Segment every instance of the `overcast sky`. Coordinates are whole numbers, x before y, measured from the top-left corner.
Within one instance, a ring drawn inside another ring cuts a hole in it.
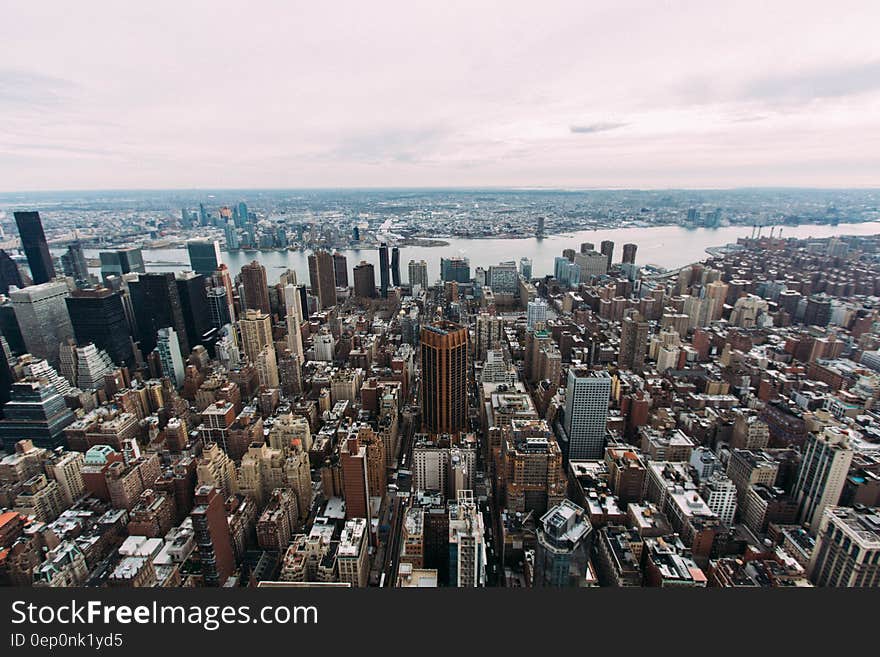
[[[39,2],[8,0],[0,9],[0,190],[147,188],[397,186],[721,187],[747,185],[880,186],[880,1],[727,2],[469,1],[180,2]]]

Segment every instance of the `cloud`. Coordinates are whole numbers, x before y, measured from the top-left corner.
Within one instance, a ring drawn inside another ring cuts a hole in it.
[[[760,100],[802,103],[818,99],[846,97],[880,90],[880,60],[861,63],[768,76],[755,79],[746,84],[742,91],[742,97],[748,100]]]
[[[570,132],[576,134],[592,134],[614,130],[630,125],[624,122],[598,122],[596,123],[570,126]]]
[[[415,128],[388,128],[351,135],[343,139],[331,152],[332,157],[342,159],[375,163],[391,161],[412,163],[421,159],[448,136],[448,130],[438,126]]]
[[[0,106],[6,107],[43,108],[57,105],[71,96],[76,87],[75,83],[62,78],[36,73],[22,69],[6,68],[0,68]]]

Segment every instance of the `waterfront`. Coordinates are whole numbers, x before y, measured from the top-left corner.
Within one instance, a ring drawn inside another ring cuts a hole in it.
[[[638,244],[637,263],[674,269],[708,257],[705,248],[725,245],[750,235],[752,228],[747,226],[688,229],[678,226],[660,226],[647,228],[589,230],[538,238],[514,239],[480,239],[448,238],[449,246],[437,247],[401,246],[401,270],[403,279],[407,280],[407,264],[410,259],[427,261],[430,278],[439,278],[440,257],[460,256],[469,258],[472,270],[479,266],[486,268],[503,261],[529,257],[533,262],[533,276],[539,277],[553,272],[554,258],[567,248],[579,249],[581,242],[591,242],[598,248],[601,241],[610,239],[615,243],[614,262],[619,261],[624,242]],[[249,261],[256,259],[265,266],[272,281],[287,267],[296,271],[300,280],[308,281],[308,251],[239,251],[223,254],[224,261],[235,274]],[[786,226],[782,228],[782,237],[820,238],[838,235],[867,235],[880,234],[880,221],[849,224]],[[189,268],[186,249],[144,249],[147,271],[185,270]],[[363,259],[378,266],[378,253],[376,248],[339,249],[348,259],[349,270]],[[87,258],[97,257],[98,250],[86,249]],[[770,227],[764,227],[761,235],[769,235]]]

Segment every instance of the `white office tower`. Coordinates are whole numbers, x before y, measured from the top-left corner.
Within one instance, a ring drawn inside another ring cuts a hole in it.
[[[334,357],[335,347],[335,341],[332,334],[328,331],[324,330],[315,335],[314,340],[315,359],[319,361],[332,362]]]
[[[423,260],[420,261],[410,260],[408,266],[408,279],[412,288],[419,286],[423,289],[429,288],[428,277],[428,270],[427,263]]]
[[[880,509],[865,507],[850,508],[832,506],[825,510],[808,570],[809,577],[814,584],[821,587],[880,588]]]
[[[449,505],[449,547],[450,559],[449,586],[465,588],[486,586],[486,552],[482,514],[478,510],[471,490],[459,490],[456,502]]]
[[[299,364],[304,363],[304,354],[301,330],[301,325],[302,311],[300,307],[300,296],[298,292],[298,288],[293,284],[288,283],[284,288],[284,296],[286,312],[288,338],[288,348],[294,356]]]
[[[799,521],[807,525],[812,534],[816,534],[824,512],[827,508],[838,504],[846,479],[853,456],[853,452],[849,445],[848,433],[844,430],[827,426],[821,434],[812,433],[808,435],[803,448],[803,456],[794,490],[795,498],[799,506]]]
[[[727,477],[720,473],[716,472],[700,483],[700,494],[708,507],[727,526],[732,526],[737,506],[737,490],[735,484]]]
[[[44,359],[37,359],[30,355],[24,355],[21,360],[26,360],[29,356],[31,359],[23,368],[23,372],[26,379],[42,380],[53,386],[60,396],[65,396],[70,392],[72,387],[69,381],[63,377]]]
[[[241,365],[241,358],[235,334],[234,328],[230,323],[224,327],[224,334],[217,343],[215,347],[218,359],[225,369],[230,370],[238,369]]]
[[[59,346],[74,338],[74,334],[65,299],[69,294],[68,284],[61,279],[37,285],[32,285],[22,289],[11,289],[9,294],[15,314],[27,351],[35,357],[46,359],[51,366],[59,365]]]
[[[84,346],[76,348],[76,386],[83,390],[96,390],[104,387],[105,377],[113,372],[115,368],[111,358],[104,350],[98,349],[93,343],[89,343]]]
[[[163,374],[166,377],[170,379],[177,388],[182,387],[184,380],[184,363],[180,349],[178,337],[176,331],[170,327],[166,327],[158,330],[157,335],[157,349],[159,356]]]
[[[501,350],[495,350],[489,349],[486,354],[486,358],[480,373],[480,383],[500,383],[512,385],[516,382],[517,376],[516,370],[507,363]]]
[[[569,460],[594,460],[603,458],[606,440],[606,426],[611,386],[611,378],[607,372],[596,372],[583,367],[570,367],[565,392],[565,414],[563,427],[566,435],[567,453]]]
[[[547,303],[542,299],[536,299],[536,300],[528,302],[527,311],[527,326],[528,330],[534,330],[536,325],[546,323],[547,317]]]

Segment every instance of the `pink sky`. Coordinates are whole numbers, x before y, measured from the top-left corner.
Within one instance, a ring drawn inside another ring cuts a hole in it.
[[[747,185],[880,186],[880,2],[858,2],[518,2],[215,2],[105,2],[49,3],[5,2],[0,11],[0,190],[141,188],[386,186],[725,187]]]

